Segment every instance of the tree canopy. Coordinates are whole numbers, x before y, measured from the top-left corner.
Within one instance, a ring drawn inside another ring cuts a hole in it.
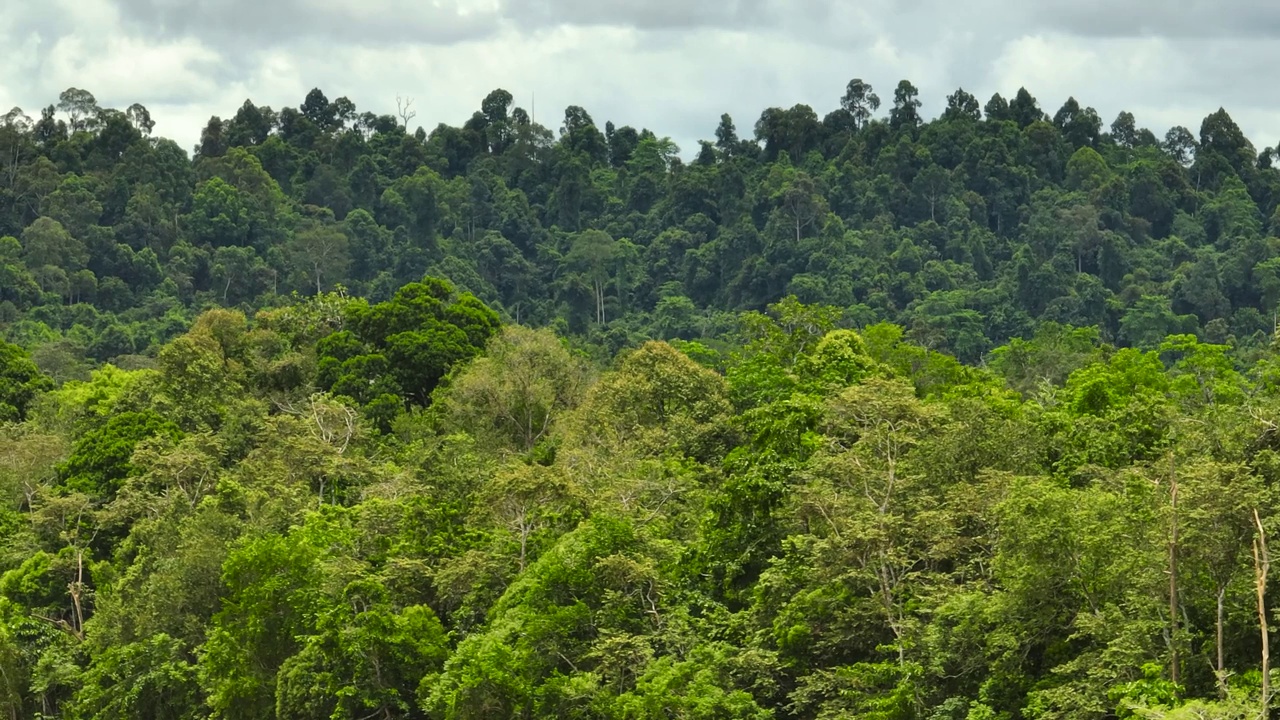
[[[410,128],[412,108],[379,115],[313,89],[298,107],[243,106],[208,123],[193,154],[151,133],[156,122],[141,104],[115,111],[74,87],[32,119],[16,108],[0,121],[0,713],[15,718],[429,718],[1043,720],[1263,717],[1276,711],[1270,657],[1278,584],[1270,565],[1280,514],[1280,349],[1275,320],[1280,300],[1280,172],[1223,111],[1158,137],[1125,112],[1110,124],[1073,97],[1055,111],[1023,89],[984,102],[959,89],[932,120],[911,81],[880,90],[855,78],[825,116],[806,105],[765,109],[752,125],[724,115],[694,153],[649,130],[604,123],[574,105],[549,129],[497,89],[461,127]]]

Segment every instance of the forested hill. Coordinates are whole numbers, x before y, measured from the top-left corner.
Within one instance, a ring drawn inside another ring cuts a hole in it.
[[[761,309],[787,295],[839,307],[852,327],[887,321],[904,326],[914,341],[972,363],[1013,337],[1030,337],[1042,321],[1093,327],[1110,343],[1150,348],[1171,332],[1253,347],[1272,335],[1280,292],[1280,253],[1272,234],[1280,183],[1271,148],[1258,153],[1224,110],[1205,118],[1197,134],[1178,126],[1159,139],[1124,112],[1109,126],[1072,98],[1049,116],[1026,91],[981,102],[961,89],[949,97],[942,116],[926,123],[913,85],[901,82],[885,114],[871,85],[854,79],[834,111],[821,118],[810,107],[770,108],[740,133],[729,116],[707,119],[715,138],[692,152],[649,130],[596,124],[582,107],[568,107],[558,128],[539,127],[502,89],[492,92],[463,126],[418,130],[407,102],[398,117],[358,111],[351,102],[312,91],[299,108],[270,109],[247,102],[228,119],[211,118],[192,159],[171,141],[149,137],[154,124],[144,107],[101,109],[89,92],[72,88],[34,120],[15,108],[0,126],[0,323],[6,339],[35,351],[38,363],[59,378],[83,377],[86,367],[123,356],[151,354],[207,306],[259,309],[341,286],[354,295],[386,301],[399,286],[431,274],[467,289],[513,322],[556,327],[614,351],[648,338],[716,337],[733,326],[733,312]]]
[[[748,141],[727,117],[691,158],[653,132],[596,124],[577,106],[552,133],[496,90],[464,126],[407,133],[414,112],[377,116],[313,90],[296,110],[243,105],[229,120],[211,119],[194,154],[157,138],[145,107],[108,110],[74,88],[34,120],[15,109],[0,128],[0,657],[0,716],[68,720],[554,719],[603,720],[1247,720],[1275,714],[1269,642],[1280,619],[1280,584],[1269,560],[1280,544],[1280,351],[1274,327],[1280,294],[1279,175],[1222,111],[1158,139],[1124,113],[1109,127],[1072,99],[1049,118],[1026,91],[985,103],[957,90],[942,117],[925,123],[912,85],[900,83],[885,117],[873,89],[857,79],[826,118],[803,106],[763,111]]]

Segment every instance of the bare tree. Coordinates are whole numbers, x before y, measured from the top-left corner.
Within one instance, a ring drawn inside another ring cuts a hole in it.
[[[407,132],[409,122],[417,115],[416,111],[412,110],[413,98],[403,98],[398,94],[396,99],[397,107],[397,114],[401,119]]]

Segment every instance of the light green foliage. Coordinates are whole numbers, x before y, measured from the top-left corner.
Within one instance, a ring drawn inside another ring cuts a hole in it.
[[[849,330],[839,330],[826,334],[810,354],[803,357],[799,364],[799,374],[807,384],[812,384],[821,395],[857,384],[868,376],[880,371],[878,364],[868,355],[864,341],[857,333]]]
[[[640,720],[655,720],[672,717],[701,720],[724,717],[741,718],[745,720],[770,720],[775,714],[759,706],[748,692],[733,689],[728,677],[733,670],[725,654],[733,650],[705,645],[683,662],[669,656],[651,664],[643,676],[636,680],[634,690],[619,697],[616,703],[617,717]]]
[[[155,382],[157,377],[156,373],[144,370],[126,371],[111,365],[105,365],[93,371],[88,381],[69,381],[46,395],[39,404],[35,422],[42,426],[53,428],[66,432],[77,432],[101,423],[114,412],[129,406],[142,389]]]
[[[571,353],[554,334],[546,330],[534,331],[516,326],[508,326],[488,342],[485,354],[461,369],[449,382],[444,401],[449,420],[477,437],[502,443],[522,452],[529,452],[553,432],[557,420],[580,403],[590,381],[590,372],[585,362]]]
[[[433,612],[425,606],[396,607],[388,602],[386,591],[373,580],[359,580],[345,587],[343,601],[317,622],[317,634],[308,637],[304,646],[280,667],[275,718],[343,717],[393,713],[397,717],[417,717],[414,696],[419,678],[439,669],[446,656],[445,632]]]
[[[784,397],[794,388],[795,378],[790,373],[804,354],[810,350],[834,328],[838,318],[837,309],[822,305],[803,305],[792,295],[769,307],[770,314],[746,313],[741,320],[741,332],[747,352],[744,362],[734,363],[726,375],[740,403],[760,404],[765,400]]]
[[[305,281],[299,283],[299,287],[308,287],[314,284],[315,294],[320,294],[347,275],[347,270],[350,263],[348,237],[339,227],[330,225],[311,224],[296,231],[287,249],[291,265]]]
[[[724,451],[723,436],[729,411],[728,389],[722,378],[664,342],[653,341],[622,357],[616,372],[605,375],[590,391],[575,422],[577,442],[600,448],[607,452],[626,447],[635,448],[642,454],[659,456],[675,451],[700,459],[711,458]]]
[[[46,217],[41,217],[36,220],[22,232],[21,238],[24,251],[24,260],[29,268],[36,269],[49,267],[73,270],[82,268],[88,261],[88,252],[83,242],[71,235],[63,225],[56,220]]]
[[[1060,385],[1072,371],[1100,357],[1099,334],[1097,328],[1076,328],[1047,323],[1040,326],[1035,337],[1030,340],[1015,338],[1007,345],[993,351],[990,360],[991,367],[1005,377],[1012,386],[1024,392],[1031,393],[1046,385]]]
[[[157,357],[162,372],[159,384],[164,391],[162,403],[188,429],[217,427],[227,419],[228,409],[242,400],[246,375],[245,316],[239,312],[219,309],[205,312],[194,322],[190,331],[164,347]]]
[[[584,522],[532,565],[495,604],[490,629],[463,640],[439,677],[424,681],[423,706],[435,717],[455,719],[531,714],[541,702],[556,701],[557,687],[538,688],[558,674],[574,672],[577,662],[589,662],[598,632],[651,632],[655,621],[661,617],[652,577],[639,553],[645,548],[627,523],[600,517]]]
[[[180,644],[165,635],[157,635],[144,642],[113,647],[105,651],[100,659],[82,679],[83,686],[69,705],[68,715],[93,720],[127,717],[142,717],[169,720],[193,720],[200,717],[195,669]]]
[[[67,717],[714,718],[1074,718],[1190,712],[1227,712],[1256,696],[1251,555],[1255,508],[1271,524],[1275,401],[1265,372],[1241,372],[1225,346],[1169,335],[1149,350],[1104,346],[1093,332],[1055,325],[994,354],[994,373],[911,343],[902,327],[883,323],[848,330],[833,309],[786,299],[766,314],[747,314],[722,353],[696,344],[641,343],[601,373],[552,331],[497,326],[491,311],[431,279],[374,304],[327,294],[251,318],[235,311],[209,310],[160,351],[155,370],[104,369],[39,397],[29,422],[8,426],[0,474],[11,508],[0,514],[0,608],[0,662],[11,681],[0,693],[6,708],[50,707]],[[1167,613],[1171,527],[1176,522],[1179,623],[1172,641]],[[435,379],[428,408],[406,407],[402,383],[421,383],[424,366]],[[337,373],[333,394],[315,392],[310,373]],[[391,404],[350,396],[382,382]],[[1183,671],[1175,694],[1168,670],[1173,642]],[[457,344],[458,353],[418,336],[432,332]],[[1219,700],[1218,641],[1229,700]]]

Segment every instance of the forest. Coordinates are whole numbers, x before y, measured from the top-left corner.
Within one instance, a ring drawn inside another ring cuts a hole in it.
[[[904,79],[884,106],[870,82],[854,78],[823,117],[809,105],[765,109],[749,130],[710,117],[713,138],[686,150],[653,130],[597,123],[576,105],[551,129],[496,89],[462,126],[417,127],[411,100],[382,115],[313,89],[295,109],[244,104],[227,119],[212,117],[191,151],[159,136],[146,107],[108,108],[77,87],[31,116],[16,107],[0,118],[0,713],[9,718],[219,720],[578,718],[584,720],[1226,720],[1274,717],[1279,676],[1270,666],[1280,592],[1280,421],[1280,149],[1254,147],[1224,109],[1157,137],[1124,111],[1110,125],[1072,97],[1051,114],[1025,89],[984,102],[958,89],[937,118],[923,118],[918,89]]]

